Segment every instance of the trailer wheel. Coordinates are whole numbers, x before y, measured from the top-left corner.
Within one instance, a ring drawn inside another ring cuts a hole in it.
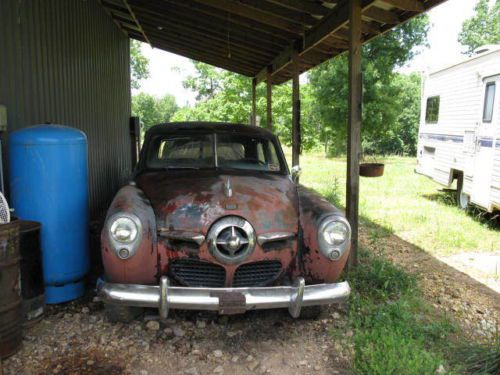
[[[137,307],[123,306],[109,303],[105,303],[104,306],[106,316],[110,322],[115,323],[130,323],[144,313],[142,307]]]
[[[459,176],[457,180],[456,200],[457,204],[457,205],[460,209],[465,210],[469,207],[470,200],[470,196],[467,194],[463,192],[463,176]]]

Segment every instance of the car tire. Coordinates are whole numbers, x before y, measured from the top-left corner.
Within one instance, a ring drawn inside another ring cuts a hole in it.
[[[306,320],[315,320],[319,318],[323,310],[322,311],[322,306],[305,306],[307,307],[302,307],[300,312],[299,319]]]
[[[470,196],[467,194],[463,192],[463,176],[459,176],[457,180],[456,201],[457,205],[461,210],[465,210],[469,207],[470,201]]]
[[[109,321],[113,323],[129,323],[136,319],[143,314],[143,308],[139,307],[134,307],[117,305],[115,304],[105,303],[104,306],[106,316]]]

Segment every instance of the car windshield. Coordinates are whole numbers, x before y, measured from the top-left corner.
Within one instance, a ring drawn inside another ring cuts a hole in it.
[[[147,156],[147,167],[154,169],[206,169],[211,168],[249,170],[272,172],[281,172],[286,170],[273,141],[265,138],[246,135],[223,134],[199,134],[159,135],[153,138],[149,144]]]

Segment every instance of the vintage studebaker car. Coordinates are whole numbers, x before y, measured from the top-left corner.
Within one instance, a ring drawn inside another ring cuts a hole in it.
[[[150,129],[147,133],[133,180],[118,192],[109,209],[101,237],[103,262],[105,274],[98,284],[98,290],[105,304],[108,317],[115,321],[127,321],[138,315],[144,307],[158,308],[161,317],[166,318],[170,309],[211,310],[224,314],[235,314],[256,309],[287,308],[292,316],[314,315],[318,306],[342,301],[350,294],[348,282],[336,282],[346,263],[350,247],[351,227],[340,211],[322,197],[296,183],[298,167],[290,173],[277,137],[263,128],[242,125],[198,122],[161,124]]]

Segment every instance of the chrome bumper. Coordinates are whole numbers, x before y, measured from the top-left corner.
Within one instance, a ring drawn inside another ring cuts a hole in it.
[[[167,318],[169,309],[202,310],[218,311],[222,314],[233,314],[242,313],[249,310],[281,308],[287,308],[293,317],[299,317],[302,306],[309,306],[336,303],[344,300],[350,295],[350,288],[348,282],[325,284],[305,285],[304,278],[298,278],[292,286],[257,287],[243,288],[205,288],[170,286],[168,278],[163,275],[159,286],[109,283],[99,280],[97,287],[98,293],[104,302],[130,306],[158,308],[162,318]]]

